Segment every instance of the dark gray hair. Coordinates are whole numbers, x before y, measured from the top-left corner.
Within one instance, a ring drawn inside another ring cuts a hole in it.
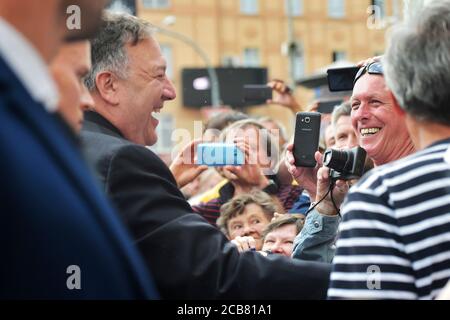
[[[113,72],[119,77],[126,78],[128,74],[128,58],[125,46],[128,44],[135,45],[140,41],[152,37],[154,30],[150,23],[128,14],[115,14],[106,12],[103,16],[103,25],[95,37],[91,40],[92,68],[88,75],[85,78],[85,83],[88,89],[92,92],[96,87],[96,76],[101,72],[108,71]]]
[[[304,216],[300,214],[292,214],[288,213],[276,219],[272,219],[272,220],[264,229],[262,233],[263,242],[264,241],[267,235],[273,231],[282,227],[286,225],[288,225],[292,224],[296,226],[296,234],[299,234],[302,229],[304,225]]]
[[[335,128],[340,117],[345,116],[350,116],[351,114],[351,105],[350,101],[345,101],[334,109],[332,115],[332,124]]]
[[[387,84],[403,109],[417,119],[450,125],[450,114],[449,110],[450,104],[450,0],[441,0],[432,2],[419,12],[415,18],[403,23],[394,29],[391,35],[386,55],[383,59],[383,65]]]

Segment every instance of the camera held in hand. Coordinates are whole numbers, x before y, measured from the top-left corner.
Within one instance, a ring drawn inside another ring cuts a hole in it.
[[[366,152],[362,147],[356,147],[348,150],[344,150],[328,149],[324,152],[323,161],[324,165],[330,168],[330,177],[334,180],[348,180],[357,179],[361,177],[364,173],[364,169],[366,156]]]

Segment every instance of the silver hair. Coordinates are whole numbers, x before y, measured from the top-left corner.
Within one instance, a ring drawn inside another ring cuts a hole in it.
[[[105,12],[103,16],[103,25],[95,37],[91,40],[92,68],[88,75],[85,78],[85,83],[88,89],[92,92],[96,87],[96,76],[101,72],[108,71],[113,72],[119,77],[123,79],[127,78],[128,74],[128,58],[125,46],[128,44],[135,45],[140,41],[152,37],[154,30],[151,24],[143,20],[128,14],[116,14]]]
[[[264,173],[267,175],[277,173],[280,159],[279,141],[276,141],[275,137],[257,120],[253,119],[244,119],[231,124],[223,130],[219,138],[219,140],[223,142],[227,142],[227,138],[230,133],[236,130],[244,130],[250,127],[257,128],[259,136],[259,141],[264,150],[271,161],[271,166],[270,173]]]
[[[450,114],[449,110],[450,102],[450,0],[432,1],[413,19],[400,25],[394,29],[391,35],[386,55],[383,59],[383,64],[386,82],[402,108],[416,119],[440,123],[450,125]]]
[[[340,117],[345,116],[350,116],[351,114],[351,105],[350,101],[346,101],[334,108],[332,115],[332,124],[335,128]]]

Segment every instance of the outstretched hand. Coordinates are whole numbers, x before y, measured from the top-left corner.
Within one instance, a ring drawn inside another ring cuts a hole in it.
[[[177,182],[178,187],[181,188],[185,186],[191,182],[199,176],[203,172],[208,169],[208,166],[202,165],[200,166],[196,164],[197,160],[197,148],[198,144],[202,142],[202,140],[194,140],[187,145],[179,152],[170,166],[170,169]]]

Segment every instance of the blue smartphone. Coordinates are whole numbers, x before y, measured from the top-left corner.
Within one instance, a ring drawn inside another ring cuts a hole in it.
[[[225,165],[237,166],[244,165],[245,159],[243,151],[234,144],[220,143],[203,143],[198,145],[197,154],[197,165],[218,166],[227,166]]]

